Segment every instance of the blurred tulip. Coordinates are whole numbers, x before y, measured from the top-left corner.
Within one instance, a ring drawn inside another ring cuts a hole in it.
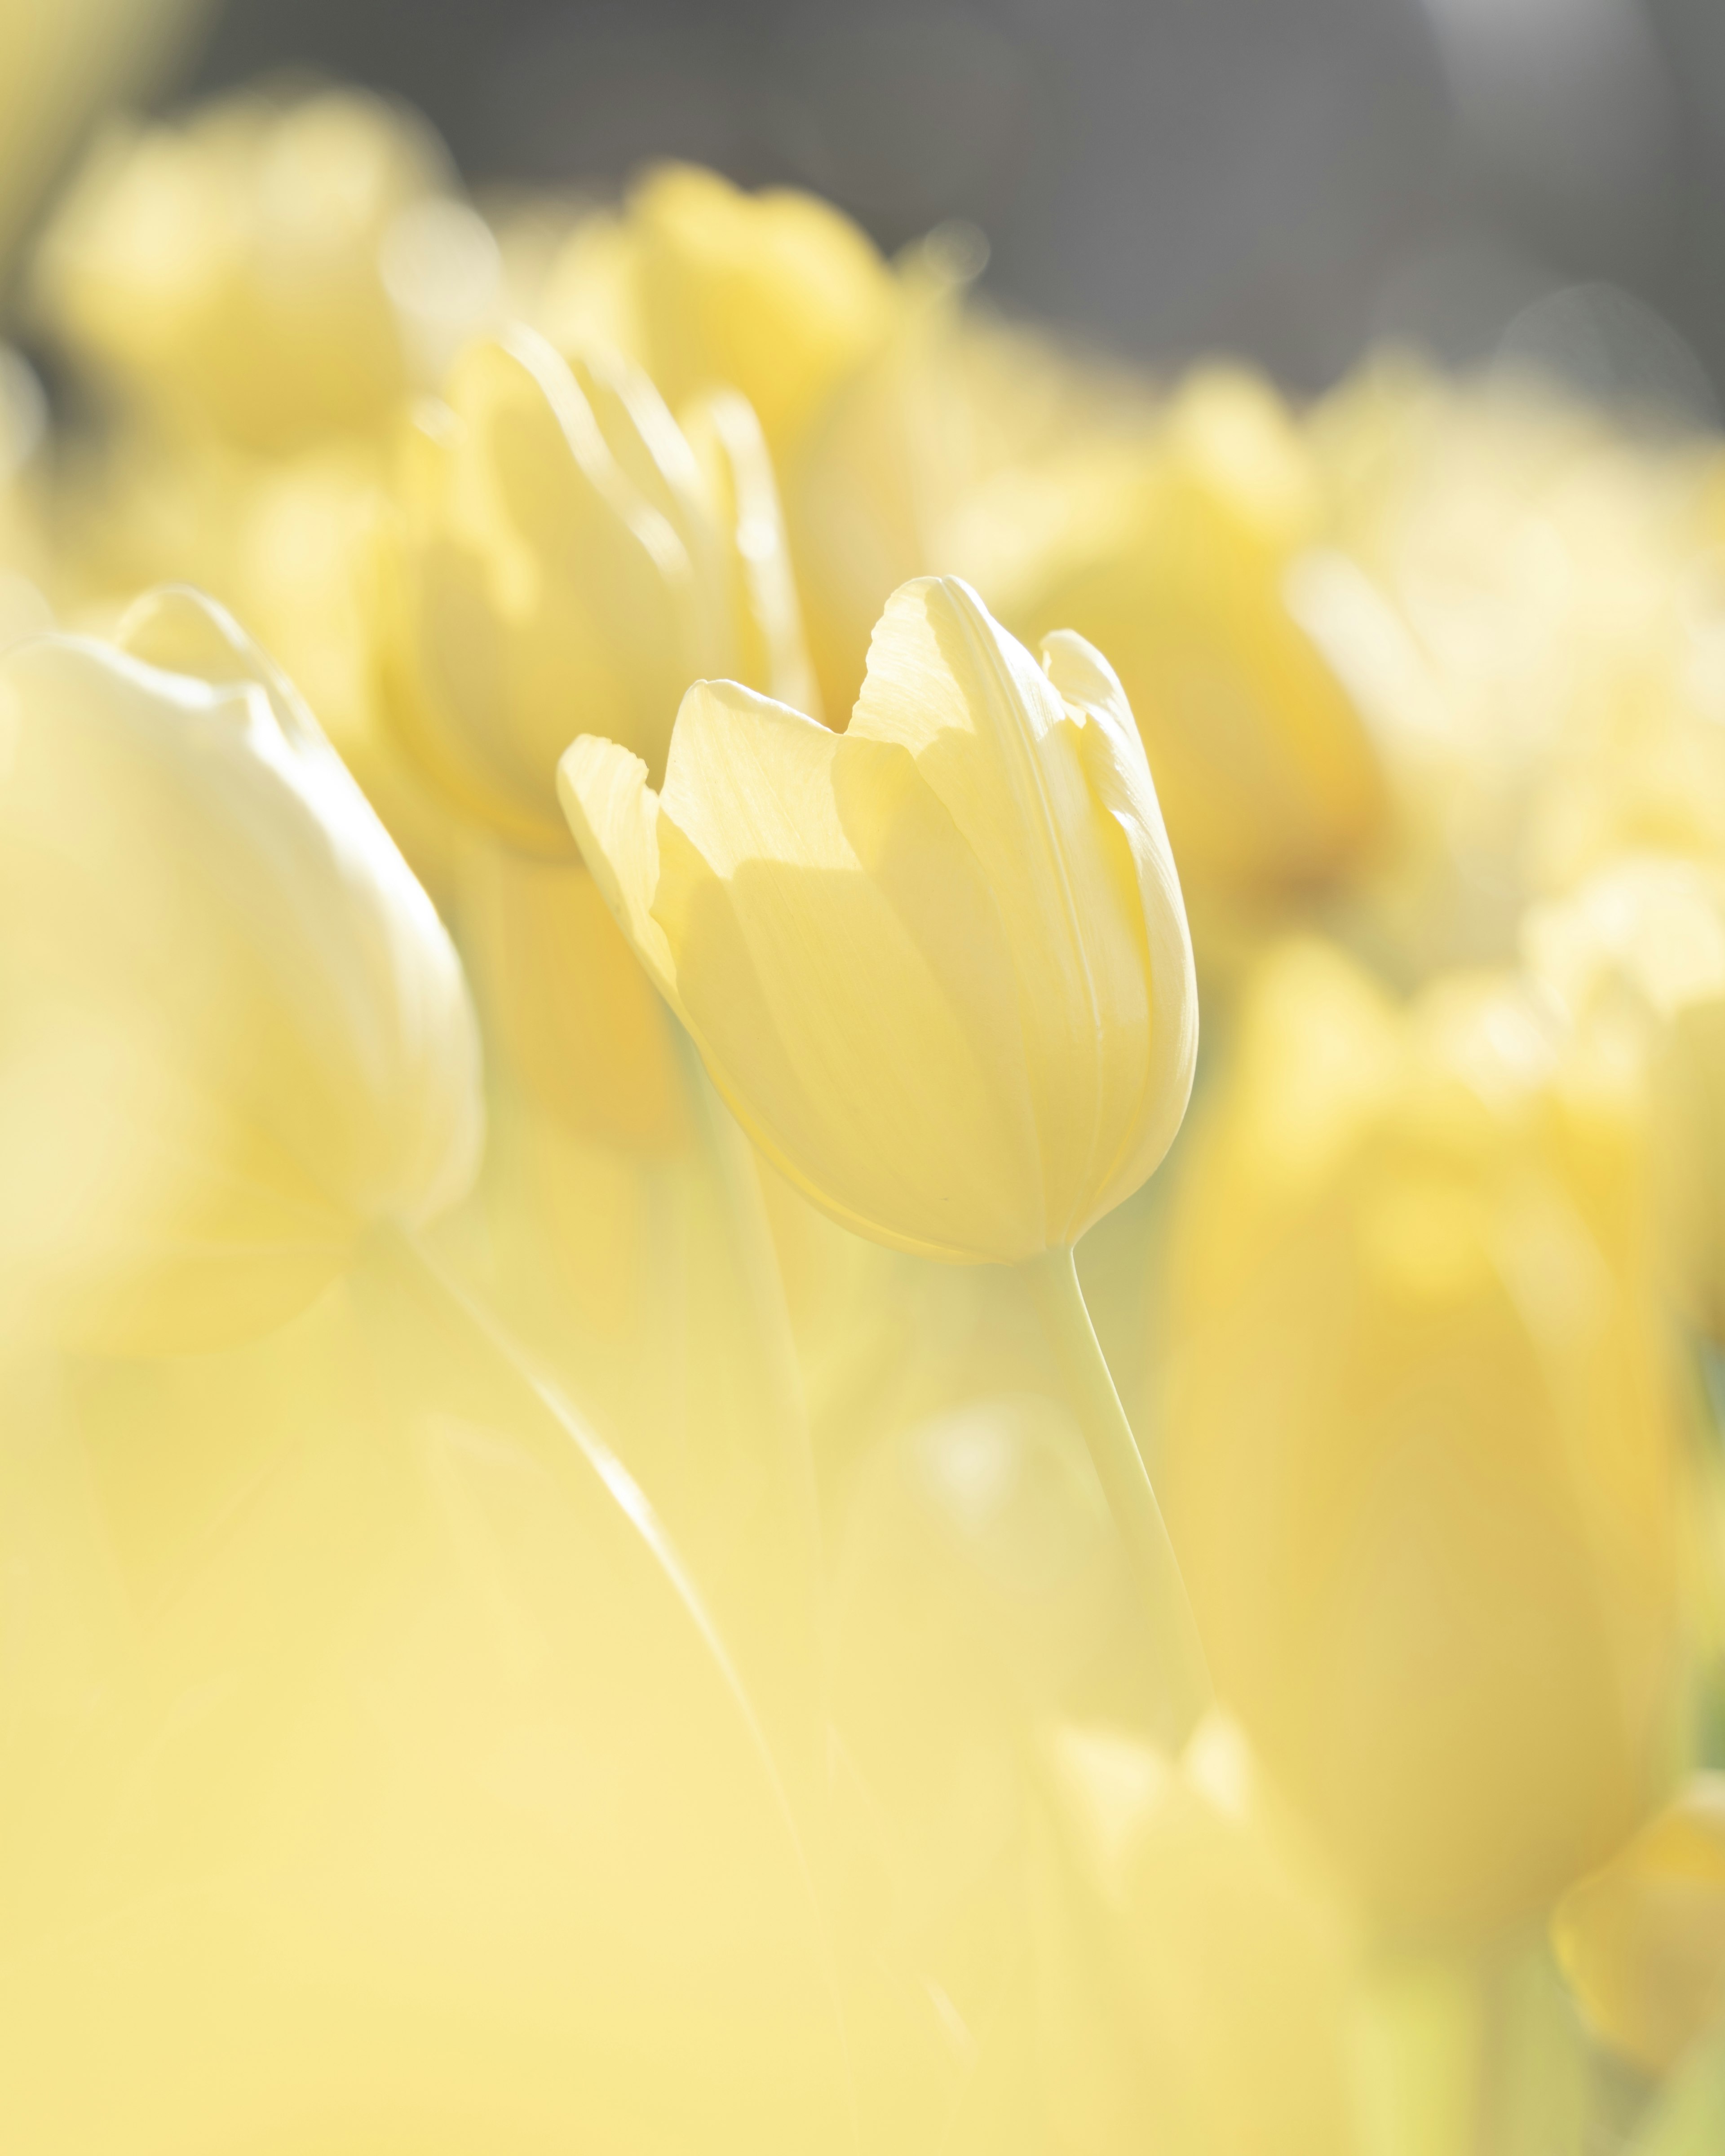
[[[564,362],[530,331],[471,346],[456,363],[442,404],[424,407],[406,444],[386,562],[384,649],[391,713],[405,742],[459,814],[518,847],[557,857],[572,852],[554,791],[557,757],[575,732],[604,732],[642,757],[658,775],[683,690],[702,674],[738,674],[756,686],[804,705],[812,698],[770,468],[751,413],[734,395],[708,400],[680,430],[647,378],[622,361]]]
[[[1044,1935],[1038,1976],[1042,2094],[1051,2149],[1091,2156],[1151,2148],[1177,2156],[1343,2156],[1356,2145],[1348,2072],[1348,1930],[1339,1909],[1281,1821],[1243,1733],[1224,1716],[1212,1715],[1175,1760],[1118,1732],[1061,1728],[1050,1746],[1048,1776],[1055,1818],[1038,1898]]]
[[[1387,803],[1377,749],[1354,701],[1289,603],[1300,555],[1323,536],[1318,478],[1294,422],[1267,382],[1221,367],[1194,377],[1176,398],[1154,443],[1118,476],[1112,500],[1048,558],[1034,586],[1017,594],[1012,619],[1029,633],[1069,622],[1113,656],[1142,730],[1182,871],[1193,888],[1250,901],[1296,897],[1355,869],[1384,829]]]
[[[1703,1774],[1691,1779],[1671,1804],[1645,1826],[1604,1866],[1571,1887],[1557,1907],[1551,1931],[1558,1958],[1588,2023],[1604,2043],[1651,2075],[1665,2075],[1700,2038],[1725,2024],[1725,1776]]]
[[[105,102],[149,87],[182,45],[188,26],[210,12],[206,0],[73,0],[47,8],[31,0],[0,0],[0,254],[8,254],[36,204],[36,196],[78,140],[80,131]]]
[[[1637,1100],[1615,1066],[1586,1054],[1511,983],[1476,976],[1440,979],[1404,1013],[1336,951],[1296,942],[1269,957],[1248,989],[1231,1065],[1187,1161],[1167,1259],[1172,1346],[1156,1427],[1164,1434],[1158,1478],[1216,1672],[1283,1789],[1305,1810],[1384,1922],[1420,1933],[1469,1937],[1522,1919],[1622,1838],[1651,1794],[1675,1676],[1678,1481],[1669,1377],[1653,1304]]]
[[[562,760],[562,796],[583,852],[631,943],[699,1045],[718,1087],[767,1157],[839,1223],[897,1246],[958,1262],[1015,1262],[1070,1243],[1152,1173],[1178,1128],[1191,1082],[1198,1016],[1183,906],[1143,752],[1120,687],[1101,655],[1069,634],[1047,639],[1041,669],[956,579],[926,579],[896,593],[876,631],[861,699],[844,737],[732,683],[697,683],[680,711],[660,795],[641,758],[616,742],[583,737]]]
[[[598,341],[620,342],[634,354],[674,406],[700,391],[730,386],[753,405],[776,455],[788,453],[837,383],[873,349],[891,325],[896,298],[893,275],[868,238],[833,205],[801,192],[779,188],[750,196],[717,174],[693,166],[668,165],[650,172],[632,192],[620,217],[595,216],[579,223],[549,275],[542,304],[547,331],[562,349],[584,349]]]
[[[1634,845],[1703,849],[1725,830],[1725,767],[1712,739],[1725,704],[1725,668],[1705,663],[1707,457],[1684,439],[1638,433],[1539,378],[1496,374],[1455,383],[1409,362],[1384,361],[1358,370],[1311,415],[1307,438],[1323,497],[1325,548],[1301,567],[1299,610],[1370,721],[1394,798],[1393,829],[1348,929],[1389,973],[1408,984],[1445,965],[1514,963],[1521,910]]]
[[[432,907],[295,691],[219,609],[187,593],[166,592],[139,604],[113,647],[53,634],[16,645],[0,663],[0,970],[8,1024],[0,1065],[0,1133],[9,1198],[0,1238],[6,1318],[108,1350],[154,1352],[202,1346],[266,1328],[315,1296],[374,1222],[423,1220],[461,1194],[476,1167],[481,1134],[476,1035],[459,963]]]
[[[438,373],[458,343],[489,320],[497,299],[497,251],[487,228],[458,198],[441,145],[416,116],[352,90],[275,97],[249,92],[208,105],[186,122],[111,135],[100,144],[46,231],[36,266],[39,304],[50,329],[80,362],[115,385],[126,402],[181,432],[212,434],[272,454],[301,448],[328,434],[375,429],[408,390]]]
[[[1603,870],[1567,900],[1533,910],[1523,932],[1530,966],[1553,987],[1575,1019],[1601,1030],[1623,1053],[1645,1064],[1649,1087],[1648,1125],[1673,1285],[1695,1321],[1716,1337],[1725,1337],[1725,868],[1656,856],[1637,856]]]
[[[205,592],[244,624],[296,685],[418,877],[443,907],[449,907],[457,873],[458,834],[454,819],[413,767],[383,718],[376,675],[374,581],[379,528],[388,511],[382,458],[374,442],[335,440],[290,456],[261,458],[213,439],[175,440],[135,426],[63,451],[51,500],[54,544],[49,565],[53,598],[69,624],[104,629],[120,619],[136,592],[167,582],[189,583]]]
[[[862,681],[871,629],[891,591],[918,574],[955,569],[976,586],[1001,617],[1014,619],[1019,593],[1035,591],[1047,561],[1090,542],[1111,518],[1122,491],[1121,471],[1137,465],[1154,405],[1138,379],[1079,358],[1046,334],[996,319],[968,291],[985,256],[978,235],[963,228],[938,229],[898,259],[899,298],[889,335],[836,388],[784,468],[787,511],[811,646],[828,709],[848,711]]]

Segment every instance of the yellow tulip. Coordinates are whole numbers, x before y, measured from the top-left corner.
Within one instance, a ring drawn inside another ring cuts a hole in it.
[[[897,300],[893,275],[866,235],[832,205],[798,190],[776,189],[750,196],[711,171],[672,164],[651,172],[634,190],[621,217],[585,219],[550,271],[541,316],[553,340],[571,349],[621,337],[674,405],[705,389],[729,385],[753,405],[777,455],[793,447],[830,392],[888,331]]]
[[[1082,361],[1046,335],[996,319],[968,292],[982,264],[980,245],[961,231],[937,230],[899,261],[900,299],[889,336],[835,389],[785,470],[787,510],[811,648],[829,708],[849,708],[861,682],[871,628],[891,590],[917,574],[952,569],[975,584],[1001,618],[1019,623],[1021,594],[1035,600],[1049,561],[1094,543],[1098,527],[1111,530],[1126,473],[1137,469],[1155,407],[1142,383]]]
[[[8,253],[35,206],[38,193],[53,177],[92,114],[110,100],[146,88],[177,55],[188,27],[209,10],[204,0],[70,0],[47,8],[31,0],[0,0],[0,253]]]
[[[682,702],[659,793],[642,758],[617,742],[584,736],[562,762],[562,800],[584,855],[634,947],[695,1039],[721,1091],[768,1158],[840,1224],[901,1248],[954,1261],[1013,1263],[1066,1245],[1143,1182],[1163,1157],[1184,1111],[1196,1049],[1196,999],[1183,907],[1148,767],[1120,685],[1100,654],[1070,634],[1047,639],[1041,668],[957,579],[922,579],[895,593],[876,630],[862,695],[844,736],[731,682],[697,683]]]
[[[1051,2148],[1083,2156],[1151,2148],[1176,2156],[1343,2156],[1356,2145],[1348,2072],[1348,1929],[1336,1902],[1281,1820],[1241,1731],[1224,1715],[1209,1717],[1175,1760],[1118,1730],[1060,1729],[1050,1748],[1053,1851],[1040,1881],[1040,2055]]]
[[[622,360],[566,362],[531,331],[472,345],[456,362],[441,404],[423,407],[406,441],[386,562],[384,649],[390,713],[409,751],[464,818],[524,850],[568,857],[573,850],[556,799],[557,758],[576,732],[604,732],[660,771],[679,701],[691,679],[729,673],[804,706],[812,698],[770,466],[748,408],[729,393],[703,403],[680,429],[646,377]]]
[[[1676,1294],[1697,1322],[1716,1337],[1725,1337],[1725,869],[1672,857],[1630,857],[1591,878],[1568,899],[1532,910],[1523,933],[1530,965],[1551,984],[1577,1019],[1599,1029],[1646,1071],[1650,1132],[1661,1213]]]
[[[1578,1882],[1563,1897],[1553,1920],[1553,1940],[1560,1964],[1589,2024],[1604,2043],[1654,2076],[1669,2071],[1699,2038],[1725,2023],[1725,1777],[1713,1774],[1694,1776],[1675,1799],[1599,1871]]]
[[[135,593],[167,582],[193,584],[235,615],[293,680],[422,882],[445,906],[454,888],[458,834],[454,819],[409,762],[382,712],[373,644],[375,558],[387,502],[380,445],[368,440],[335,440],[291,456],[259,457],[213,439],[176,439],[131,426],[64,457],[51,502],[54,522],[52,595],[67,622],[100,629],[120,619]]]
[[[369,429],[492,313],[499,275],[495,241],[474,213],[455,198],[443,150],[424,122],[376,99],[344,89],[272,100],[253,92],[211,104],[186,123],[111,136],[100,144],[47,230],[36,267],[39,303],[53,331],[80,359],[157,418],[270,453],[303,447],[329,434]]]
[[[1614,1066],[1565,1037],[1534,998],[1496,978],[1446,977],[1404,1013],[1337,952],[1301,942],[1275,952],[1248,988],[1231,1067],[1187,1162],[1167,1256],[1173,1344],[1155,1427],[1163,1435],[1158,1478],[1217,1676],[1284,1790],[1304,1809],[1384,1922],[1415,1933],[1469,1936],[1525,1917],[1622,1837],[1648,1799],[1674,1679],[1677,1476],[1668,1377],[1653,1302],[1637,1102]]]
[[[315,1296],[372,1223],[424,1219],[462,1193],[475,1167],[480,1137],[476,1036],[459,963],[430,905],[297,696],[226,616],[192,593],[167,592],[140,603],[113,647],[49,634],[16,645],[0,660],[0,965],[8,1024],[0,1052],[0,1138],[8,1199],[0,1230],[0,1318],[86,1345],[141,1353],[198,1347],[265,1328]]]
[[[1034,585],[1016,594],[1011,618],[1028,630],[1068,621],[1114,657],[1143,734],[1177,853],[1189,884],[1228,898],[1261,901],[1322,886],[1358,865],[1383,829],[1388,801],[1377,752],[1357,704],[1290,605],[1290,585],[1302,552],[1321,539],[1322,501],[1309,455],[1291,418],[1268,385],[1243,373],[1218,368],[1197,376],[1181,391],[1148,450],[1125,464],[1105,510],[1053,552]]]

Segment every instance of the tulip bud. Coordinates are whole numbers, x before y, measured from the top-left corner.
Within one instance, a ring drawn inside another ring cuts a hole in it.
[[[224,613],[190,593],[167,591],[139,603],[112,648],[67,635],[42,635],[0,656],[0,1166],[8,1199],[0,1228],[0,1326],[116,1353],[198,1348],[264,1330],[312,1299],[372,1223],[421,1221],[462,1194],[481,1142],[476,1036],[458,961],[429,902],[293,690]]]
[[[1558,1959],[1586,2019],[1602,2041],[1654,2076],[1666,2073],[1699,2037],[1725,2025],[1725,1776],[1709,1774],[1693,1776],[1673,1803],[1647,1824],[1602,1869],[1569,1888],[1555,1912],[1551,1933]]]
[[[560,769],[563,802],[583,852],[637,953],[693,1035],[720,1090],[768,1158],[840,1224],[894,1245],[952,1261],[1013,1263],[1072,1241],[1152,1173],[1178,1127],[1190,1087],[1198,1027],[1191,952],[1178,884],[1144,753],[1120,686],[1101,654],[1068,633],[1046,639],[1041,669],[957,579],[920,579],[895,593],[875,632],[862,695],[843,737],[731,682],[697,683],[682,701],[660,793],[628,747],[588,736],[572,745]]]
[[[499,275],[495,242],[475,212],[456,199],[442,146],[417,117],[354,91],[334,90],[275,102],[251,93],[210,105],[185,125],[108,137],[97,149],[49,228],[37,264],[40,302],[52,327],[75,354],[136,403],[184,429],[270,453],[302,447],[330,433],[370,428],[492,312]]]
[[[1111,511],[1069,537],[1014,608],[1029,625],[1070,621],[1113,655],[1147,742],[1176,850],[1189,881],[1250,900],[1323,884],[1356,865],[1382,825],[1387,802],[1376,753],[1354,701],[1289,603],[1300,553],[1319,538],[1321,501],[1309,457],[1289,416],[1266,384],[1220,369],[1196,377],[1174,402],[1159,439],[1117,482]]]
[[[1052,2148],[1073,2153],[1141,2147],[1178,2156],[1340,2156],[1357,2145],[1348,2076],[1348,1924],[1332,1893],[1281,1818],[1242,1731],[1218,1713],[1202,1724],[1175,1760],[1116,1730],[1060,1729],[1049,1750],[1053,1835],[1063,1860],[1044,1866],[1035,1897],[1041,1923],[1040,2058]]]
[[[1531,967],[1554,988],[1574,1016],[1619,1045],[1645,1071],[1649,1124],[1661,1219],[1677,1295],[1697,1323],[1716,1337],[1725,1337],[1725,873],[1696,862],[1648,856],[1626,860],[1593,877],[1569,898],[1532,911],[1523,939]]]
[[[1173,1349],[1155,1425],[1164,1435],[1158,1480],[1216,1675],[1286,1794],[1302,1807],[1384,1921],[1414,1933],[1466,1937],[1525,1917],[1616,1843],[1644,1808],[1672,1690],[1676,1616],[1676,1445],[1645,1233],[1639,1118],[1634,1097],[1513,983],[1453,975],[1402,1012],[1337,952],[1301,942],[1273,953],[1248,988],[1232,1065],[1186,1168],[1167,1257]]]
[[[732,672],[799,702],[812,696],[771,470],[752,414],[734,395],[706,402],[680,431],[646,377],[621,360],[566,362],[531,331],[471,345],[456,362],[441,404],[423,407],[406,444],[385,570],[390,713],[410,752],[462,814],[523,850],[560,855],[570,847],[554,792],[557,757],[575,729],[603,730],[660,771],[680,695],[696,676]]]

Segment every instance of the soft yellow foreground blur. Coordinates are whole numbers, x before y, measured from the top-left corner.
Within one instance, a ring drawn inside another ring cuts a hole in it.
[[[1073,1241],[1155,1169],[1183,1115],[1196,1050],[1196,999],[1183,907],[1147,767],[1123,696],[1105,660],[1075,636],[1048,638],[1041,669],[957,580],[922,580],[896,593],[877,629],[862,696],[843,737],[732,683],[697,684],[679,712],[661,796],[640,758],[619,744],[584,737],[563,759],[562,798],[583,852],[636,952],[699,1044],[719,1089],[769,1160],[840,1224],[908,1250],[961,1261],[1013,1262]]]

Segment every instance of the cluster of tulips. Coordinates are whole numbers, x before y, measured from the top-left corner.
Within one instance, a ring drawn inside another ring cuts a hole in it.
[[[30,244],[18,319],[53,365],[54,412],[22,359],[0,371],[0,2145],[33,2156],[1717,2156],[1725,2131],[1724,1491],[1708,1391],[1725,1323],[1725,444],[1502,372],[1460,382],[1384,354],[1304,411],[1231,365],[1156,383],[999,318],[977,294],[980,242],[943,228],[891,261],[829,205],[668,167],[609,202],[469,198],[421,121],[358,92],[294,85],[103,136]]]

